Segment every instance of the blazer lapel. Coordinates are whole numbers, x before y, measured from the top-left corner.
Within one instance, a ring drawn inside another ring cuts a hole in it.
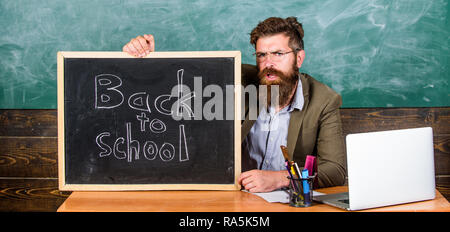
[[[293,160],[293,155],[298,138],[300,129],[301,126],[304,118],[304,114],[308,106],[309,102],[309,84],[304,74],[300,74],[300,80],[301,80],[304,99],[304,104],[302,110],[295,109],[295,110],[291,112],[289,125],[288,129],[287,144],[288,152],[290,160]]]

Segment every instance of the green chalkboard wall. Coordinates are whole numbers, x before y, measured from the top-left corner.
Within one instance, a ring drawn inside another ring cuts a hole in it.
[[[253,49],[249,42],[249,31],[260,21],[270,16],[296,16],[304,24],[306,60],[301,71],[308,73],[333,88],[343,96],[344,107],[409,107],[450,106],[449,49],[449,4],[447,0],[403,0],[399,1],[377,0],[328,0],[294,0],[284,1],[262,0],[243,1],[239,0],[203,0],[195,1],[173,0],[79,0],[75,1],[57,0],[0,0],[0,108],[56,108],[56,51],[120,51],[123,45],[138,34],[153,33],[157,39],[157,51],[241,50],[243,63],[254,64]]]

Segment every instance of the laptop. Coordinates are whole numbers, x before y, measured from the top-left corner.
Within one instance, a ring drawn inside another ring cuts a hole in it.
[[[343,193],[314,196],[314,200],[338,207],[348,210],[358,210],[412,202],[433,199],[435,198],[435,184],[433,134],[431,126],[430,127],[418,128],[377,132],[350,134],[346,136],[348,177],[348,188],[349,192]]]

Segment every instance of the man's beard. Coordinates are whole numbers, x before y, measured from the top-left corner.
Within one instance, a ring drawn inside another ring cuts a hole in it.
[[[267,85],[267,95],[265,96],[267,100],[267,105],[270,106],[271,104],[271,94],[272,86],[278,85],[278,90],[279,94],[278,96],[279,102],[279,106],[284,106],[288,104],[289,98],[296,87],[299,72],[295,61],[291,69],[286,73],[279,70],[272,68],[266,68],[258,73],[258,77],[261,85]],[[278,77],[274,80],[267,80],[267,75],[270,74]],[[274,100],[277,98],[274,96]],[[264,92],[260,94],[265,94]]]

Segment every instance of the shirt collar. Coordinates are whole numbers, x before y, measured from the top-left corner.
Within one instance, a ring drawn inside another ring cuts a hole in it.
[[[299,76],[296,90],[292,103],[289,105],[288,110],[289,113],[295,109],[302,110],[304,103],[304,98],[303,94],[302,83],[300,78]]]
[[[304,98],[302,85],[300,77],[298,79],[296,91],[293,97],[291,104],[281,110],[282,111],[291,113],[294,109],[302,110],[304,103]],[[269,107],[269,109],[268,109],[265,107],[264,106],[265,111],[271,115],[275,115],[275,110],[273,107]]]

